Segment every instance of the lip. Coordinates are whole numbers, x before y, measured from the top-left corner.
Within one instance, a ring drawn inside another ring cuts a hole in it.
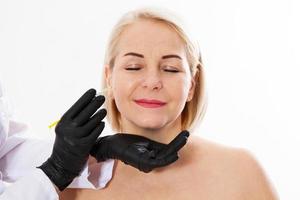
[[[143,107],[150,108],[156,108],[164,106],[166,103],[167,102],[163,102],[159,100],[153,99],[136,99],[138,100],[134,100],[137,104]]]

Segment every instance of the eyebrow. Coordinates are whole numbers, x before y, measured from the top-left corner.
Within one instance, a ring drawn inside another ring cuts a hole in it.
[[[179,56],[174,54],[169,54],[171,55],[166,55],[162,56],[162,59],[175,58],[177,58],[181,60],[183,59]],[[123,55],[124,56],[134,56],[142,58],[144,58],[144,55],[132,52],[130,52]]]

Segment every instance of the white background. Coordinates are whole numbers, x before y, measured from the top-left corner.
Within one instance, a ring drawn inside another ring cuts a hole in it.
[[[300,100],[299,88],[300,56],[300,8],[298,0],[242,0],[162,1],[107,1],[25,0],[0,0],[0,78],[12,103],[16,117],[31,126],[31,133],[40,137],[55,133],[47,128],[50,123],[58,119],[86,90],[92,87],[98,89],[100,84],[104,51],[108,35],[117,19],[126,11],[142,6],[163,6],[173,10],[185,19],[199,42],[205,66],[209,103],[205,118],[196,134],[223,144],[245,148],[251,151],[260,162],[282,199],[300,199],[299,183],[300,175],[300,130],[299,126]]]

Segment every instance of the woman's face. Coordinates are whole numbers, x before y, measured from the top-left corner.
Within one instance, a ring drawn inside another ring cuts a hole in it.
[[[172,126],[176,123],[180,123],[180,115],[187,101],[192,99],[194,88],[194,81],[192,80],[183,43],[179,37],[174,31],[164,24],[148,20],[140,20],[129,26],[122,34],[117,47],[118,51],[112,71],[106,66],[106,76],[108,85],[112,90],[111,94],[121,115],[122,124],[125,123],[131,126],[144,129],[155,130],[160,129],[166,126]]]

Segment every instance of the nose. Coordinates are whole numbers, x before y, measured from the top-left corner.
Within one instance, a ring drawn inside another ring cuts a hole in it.
[[[142,79],[144,79],[142,83],[142,87],[145,88],[152,90],[160,90],[163,86],[161,78],[159,73],[158,70],[150,70],[144,75],[146,76]]]

